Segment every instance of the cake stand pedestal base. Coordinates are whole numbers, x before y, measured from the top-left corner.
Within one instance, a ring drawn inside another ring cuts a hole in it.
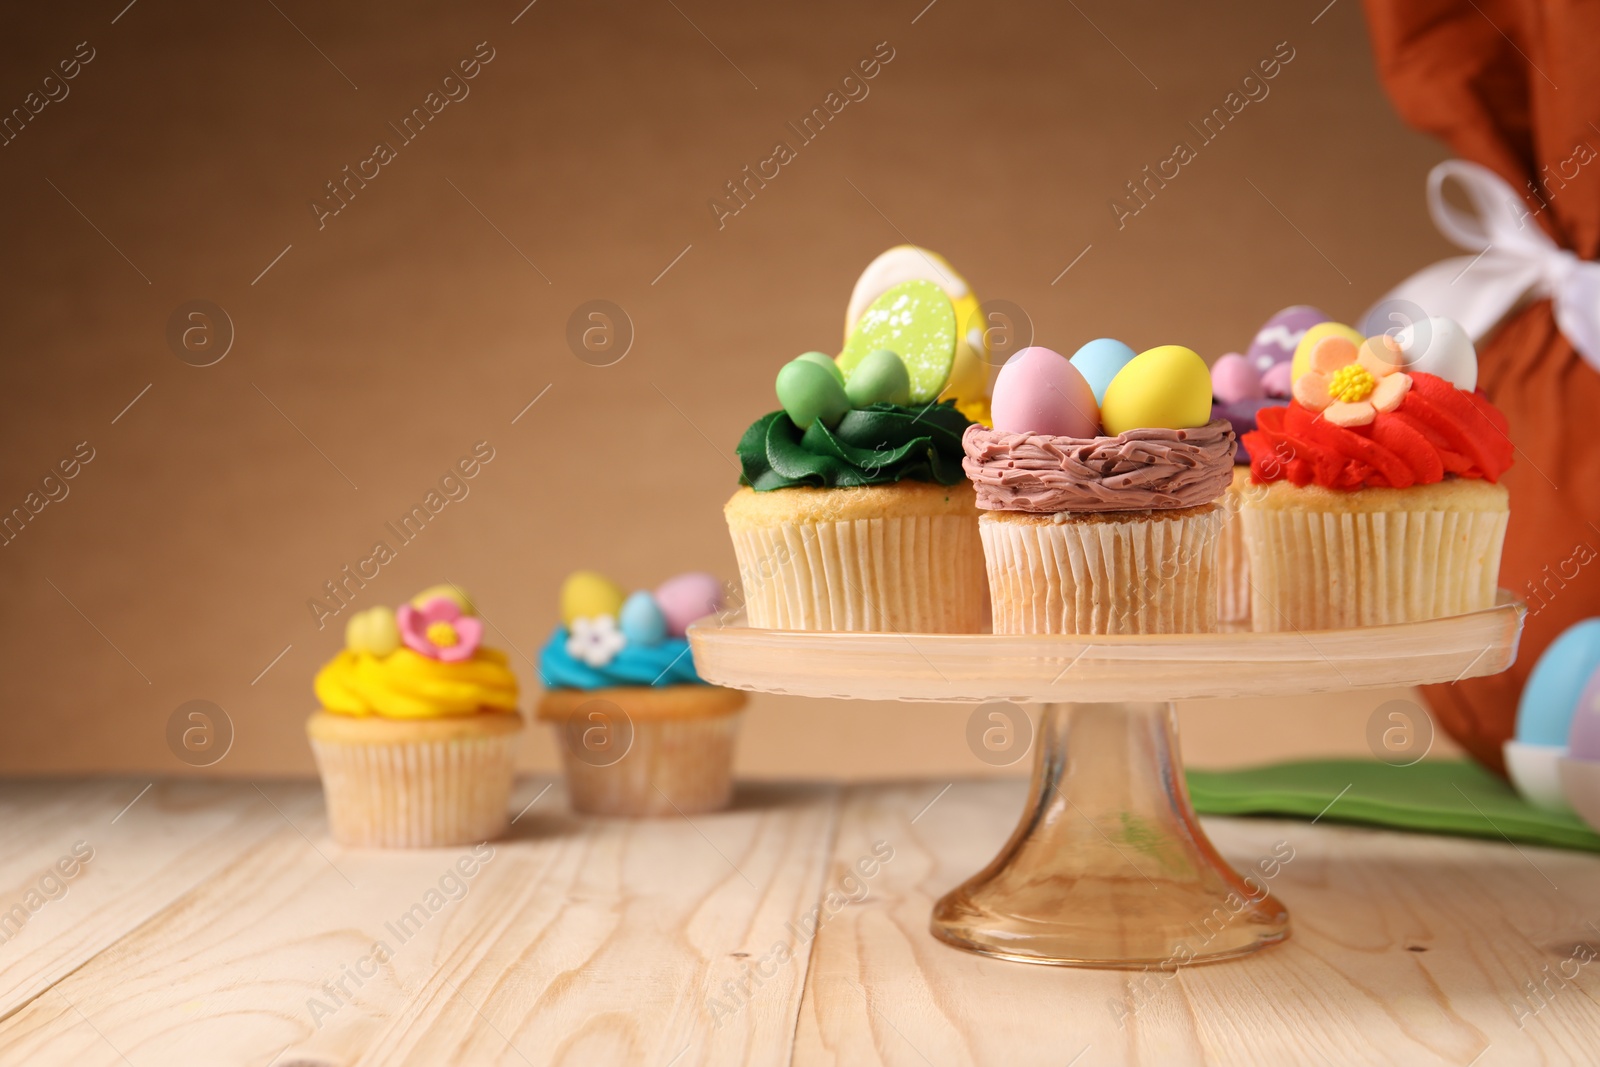
[[[1199,825],[1188,796],[1176,742],[1175,715],[1170,702],[1044,704],[1028,801],[1018,827],[990,865],[937,902],[930,924],[933,935],[957,947],[1007,960],[1055,965],[1128,968],[1173,967],[1241,956],[1288,937],[1288,915],[1258,874],[1243,878],[1221,859]],[[1263,856],[1268,871],[1277,857]]]

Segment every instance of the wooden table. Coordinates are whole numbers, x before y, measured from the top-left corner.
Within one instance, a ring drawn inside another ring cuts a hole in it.
[[[988,861],[1011,829],[1025,787],[1018,781],[868,785],[747,785],[728,814],[645,822],[594,821],[571,815],[558,782],[520,782],[513,836],[489,849],[383,853],[340,850],[327,836],[315,782],[212,783],[111,779],[0,784],[0,1064],[309,1066],[364,1064],[971,1064],[1482,1064],[1594,1062],[1600,1051],[1600,964],[1587,963],[1600,943],[1600,858],[1545,849],[1278,820],[1206,819],[1207,832],[1239,870],[1275,855],[1282,861],[1271,883],[1294,913],[1291,941],[1244,960],[1168,973],[1073,970],[1000,963],[941,946],[926,931],[931,901]]]

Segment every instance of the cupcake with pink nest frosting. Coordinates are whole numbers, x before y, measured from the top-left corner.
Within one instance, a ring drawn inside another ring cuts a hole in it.
[[[1223,513],[1218,502],[1230,484],[1236,441],[1228,422],[1212,418],[1209,370],[1197,354],[1180,346],[1163,346],[1138,354],[1104,339],[1086,346],[1070,361],[1048,348],[1026,348],[1003,366],[992,395],[993,428],[970,426],[964,434],[965,470],[975,486],[996,633],[1177,633],[1215,630],[1217,609],[1215,548]]]

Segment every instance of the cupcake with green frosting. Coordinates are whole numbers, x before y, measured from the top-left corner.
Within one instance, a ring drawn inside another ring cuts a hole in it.
[[[963,470],[962,436],[971,421],[945,393],[958,346],[956,312],[945,287],[931,279],[914,278],[891,285],[862,312],[838,357],[808,351],[781,368],[775,386],[781,408],[758,419],[738,442],[741,486],[724,508],[737,556],[749,626],[783,629],[948,633],[980,631],[988,598],[974,491]]]

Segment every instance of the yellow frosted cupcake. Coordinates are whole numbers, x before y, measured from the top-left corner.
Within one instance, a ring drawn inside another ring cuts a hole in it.
[[[483,627],[468,598],[452,586],[430,588],[396,611],[380,606],[353,616],[346,627],[346,648],[318,672],[313,685],[323,708],[308,719],[307,732],[323,783],[331,833],[341,844],[353,847],[437,847],[485,841],[505,832],[515,745],[524,723],[517,709],[517,682],[501,652],[481,646]]]
[[[724,508],[738,562],[748,624],[762,628],[898,632],[977,632],[983,627],[986,596],[974,494],[963,473],[961,436],[974,417],[987,417],[984,332],[962,328],[959,306],[975,321],[977,299],[946,263],[924,250],[902,245],[878,258],[864,273],[851,298],[847,341],[838,357],[809,351],[781,368],[775,386],[781,409],[758,419],[738,442],[742,487]]]

